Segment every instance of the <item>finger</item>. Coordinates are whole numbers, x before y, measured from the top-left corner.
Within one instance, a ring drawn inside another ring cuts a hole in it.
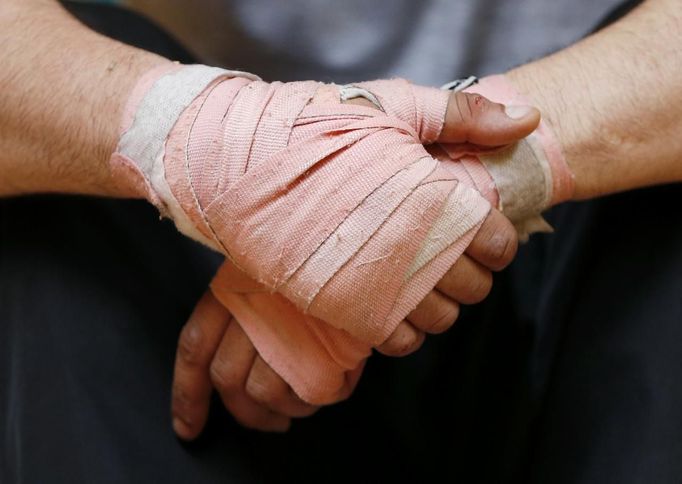
[[[405,356],[415,351],[421,347],[425,338],[424,332],[419,330],[407,321],[403,320],[385,342],[376,348],[379,352],[387,356],[394,356],[396,357]]]
[[[482,301],[489,293],[492,287],[492,272],[473,260],[464,253],[438,283],[436,287],[439,291],[449,298],[463,304],[474,304]]]
[[[205,424],[208,415],[212,386],[208,370],[211,360],[231,317],[229,312],[217,301],[209,289],[202,297],[180,334],[176,355],[172,391],[171,413],[175,432],[182,439],[191,440],[198,436]]]
[[[408,316],[407,318],[412,325],[425,333],[436,334],[444,332],[452,326],[456,320],[459,314],[459,304],[436,291],[431,291]]]
[[[236,321],[228,326],[210,365],[210,374],[211,382],[225,402],[230,396],[240,393],[244,393],[245,383],[256,356],[256,351],[248,337]]]
[[[467,142],[487,146],[498,146],[508,144],[518,140],[528,135],[537,128],[540,121],[540,112],[535,108],[528,106],[510,106],[506,107],[502,104],[495,103],[478,94],[459,92],[453,92],[450,96],[446,112],[445,123],[438,141],[453,143]]]
[[[253,400],[245,392],[234,394],[224,401],[226,407],[238,423],[245,427],[266,432],[285,432],[290,428],[291,422],[290,418],[273,412]]]
[[[247,379],[257,355],[255,348],[236,320],[227,327],[210,367],[211,382],[220,395],[224,404],[237,421],[246,427],[266,431],[285,431],[289,428],[290,422],[288,418],[274,413],[256,402],[247,395],[245,387]]]
[[[479,263],[491,270],[496,271],[501,270],[511,262],[516,254],[518,246],[518,236],[516,230],[508,219],[498,211],[493,209],[483,223],[472,242],[466,250],[466,254]]]
[[[253,400],[267,408],[273,412],[289,417],[306,417],[311,415],[317,411],[319,407],[308,404],[300,399],[289,386],[260,356],[257,355],[246,382],[246,392]]]

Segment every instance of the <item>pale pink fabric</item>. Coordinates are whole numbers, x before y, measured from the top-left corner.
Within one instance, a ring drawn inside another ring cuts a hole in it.
[[[438,89],[431,92],[445,102],[440,108],[438,128],[427,116],[413,116],[414,126],[370,108],[332,103],[310,103],[319,83],[268,84],[254,81],[234,90],[230,86],[243,80],[220,81],[191,105],[169,137],[165,162],[167,177],[177,199],[205,233],[220,243],[233,264],[264,287],[262,291],[241,293],[230,289],[232,281],[221,271],[212,285],[215,295],[232,311],[265,360],[286,380],[303,400],[320,404],[337,400],[349,374],[369,355],[371,347],[382,343],[461,255],[488,211],[485,207],[471,231],[408,279],[405,275],[446,201],[457,185],[457,179],[425,153],[416,130],[431,136],[441,128],[447,99]],[[475,192],[463,190],[461,205],[488,206]],[[373,193],[389,185],[383,206],[367,203]]]
[[[324,321],[303,313],[281,294],[272,294],[263,286],[255,283],[227,261],[216,276],[211,286],[214,293],[223,304],[232,311],[265,359],[295,390],[303,399],[312,403],[330,403],[344,395],[351,370],[359,367],[370,354],[371,345],[345,331],[339,331]],[[375,81],[356,85],[374,94],[387,114],[406,121],[417,131],[422,142],[436,139],[441,130],[448,96],[445,92],[427,91],[429,100],[414,101],[415,95],[406,81]],[[481,162],[473,155],[460,152],[457,146],[440,147],[434,144],[429,151],[442,161],[441,167],[462,183],[474,188],[494,206],[498,205],[499,197],[493,180]],[[477,231],[473,230],[448,249],[455,256],[438,258],[422,269],[429,279],[414,279],[416,288],[408,282],[396,300],[402,303],[397,310],[402,316],[418,303],[427,288],[431,288],[470,242]],[[555,174],[555,200],[570,196],[572,178],[559,151],[552,150],[559,145],[546,125],[538,134]],[[523,99],[510,89],[508,82],[498,77],[494,82],[484,79],[479,90],[492,100],[524,104]],[[318,123],[306,123],[293,132],[291,141],[298,142],[315,134],[320,128],[331,129],[334,122],[318,120]],[[336,311],[344,313],[344,308],[330,305],[330,316]],[[430,102],[428,112],[421,111],[416,107]],[[346,287],[334,288],[335,291],[349,291]],[[331,99],[328,94],[316,97],[327,100]],[[289,297],[297,301],[296,294],[285,293]],[[374,288],[381,294],[382,288],[380,284]],[[390,206],[390,198],[387,194],[385,203]],[[319,267],[313,267],[314,271],[325,272]],[[363,294],[357,294],[358,301],[362,301]],[[371,224],[364,220],[365,226],[371,228]],[[348,114],[356,110],[348,107]],[[391,151],[399,146],[390,146]]]
[[[335,401],[346,387],[352,368],[358,368],[370,353],[370,346],[342,331],[338,331],[323,321],[304,314],[279,294],[269,294],[263,286],[256,286],[244,281],[245,276],[228,261],[213,280],[212,288],[217,297],[235,314],[270,365],[291,384],[298,394],[311,403],[322,403]],[[421,142],[436,138],[441,129],[448,94],[444,92],[432,93],[431,100],[440,99],[440,103],[433,102],[428,113],[414,113],[416,102],[409,101],[412,96],[406,83],[399,81],[396,91],[400,96],[390,96],[393,80],[357,84],[375,95],[387,113],[407,121],[419,129]],[[458,146],[449,146],[447,151],[435,144],[429,148],[433,155],[442,160],[442,166],[463,184],[473,187],[494,206],[498,205],[499,197],[493,180],[481,162],[473,155],[460,152]],[[559,151],[553,150],[559,146],[549,128],[545,126],[540,128],[539,136],[558,182],[555,182],[555,200],[570,197],[572,178]],[[495,82],[482,81],[481,92],[492,100],[523,104],[524,100],[511,90],[505,79],[497,78]],[[419,301],[419,296],[410,298],[411,294],[422,294],[418,291],[411,292],[408,284],[405,293],[398,299],[405,302],[405,308],[412,307]],[[459,255],[475,234],[474,229],[449,249]],[[425,267],[424,271],[433,275],[444,273],[450,266],[445,258],[438,261],[442,267]],[[424,283],[431,288],[439,278],[435,277]],[[313,133],[299,131],[302,138]],[[450,158],[448,152],[455,154],[455,159]]]

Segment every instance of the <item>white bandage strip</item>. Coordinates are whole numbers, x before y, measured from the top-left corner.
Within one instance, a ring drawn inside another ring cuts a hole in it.
[[[131,126],[122,134],[117,148],[117,152],[134,161],[164,204],[160,209],[167,212],[166,215],[173,219],[178,229],[183,233],[216,250],[221,248],[214,241],[204,236],[189,218],[173,194],[166,179],[163,162],[165,141],[180,115],[198,95],[217,79],[232,77],[243,77],[253,80],[259,80],[258,76],[240,71],[232,71],[201,65],[190,65],[169,73],[156,80],[135,110],[135,114]]]
[[[481,219],[481,207],[476,205],[466,205],[462,203],[463,196],[461,192],[466,189],[463,184],[459,184],[447,198],[442,214],[434,224],[424,240],[423,245],[406,275],[406,279],[410,279],[416,273],[475,226]]]
[[[482,154],[478,156],[495,182],[500,198],[500,209],[514,224],[530,217],[536,216],[549,206],[552,196],[552,178],[551,169],[539,142],[534,134],[525,139],[500,151],[489,154]]]

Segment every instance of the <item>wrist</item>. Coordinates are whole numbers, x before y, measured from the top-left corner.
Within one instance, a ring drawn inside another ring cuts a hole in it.
[[[202,147],[199,154],[189,143],[196,124],[199,140],[204,141],[207,134],[216,135],[216,130],[221,129],[223,116],[217,110],[228,107],[242,87],[259,78],[251,74],[206,66],[166,63],[157,65],[139,77],[127,97],[123,111],[116,144],[108,163],[111,175],[111,182],[124,196],[145,198],[159,209],[162,216],[172,219],[180,232],[219,251],[220,246],[199,212],[200,188],[186,181],[189,159],[194,155],[207,164],[196,175],[201,176],[217,167],[208,163],[220,154],[212,151],[221,148],[217,138],[213,145],[197,144]],[[220,93],[207,111],[201,109],[218,84],[222,84]],[[208,121],[198,117],[198,112],[209,112]]]
[[[543,120],[552,130],[569,168],[574,175],[575,184],[571,199],[578,200],[597,196],[602,190],[598,180],[589,175],[588,166],[592,167],[604,159],[604,155],[616,148],[607,136],[594,136],[594,133],[604,133],[603,124],[598,121],[599,116],[594,111],[589,92],[584,92],[582,96],[573,97],[572,92],[567,93],[563,82],[553,71],[552,63],[542,60],[515,69],[505,74],[509,80],[521,94],[525,96],[541,111]],[[579,118],[576,113],[582,113]]]
[[[121,195],[112,183],[107,161],[118,139],[120,117],[128,93],[141,73],[157,63],[167,61],[157,56],[119,43],[92,32],[72,18],[55,1],[36,1],[29,2],[11,2],[0,9],[0,59],[4,67],[0,75],[0,105],[4,106],[0,114],[0,196],[36,193],[72,193],[115,196]]]
[[[679,162],[682,151],[679,135],[682,125],[677,114],[682,106],[676,64],[671,56],[678,43],[671,39],[669,45],[655,49],[631,42],[630,32],[644,31],[646,26],[641,15],[633,15],[559,53],[515,69],[506,74],[509,80],[540,109],[544,120],[552,126],[568,164],[575,176],[575,192],[573,198],[579,200],[656,184],[682,181],[682,166]],[[657,50],[656,59],[671,59],[664,64],[641,64]],[[662,32],[674,32],[669,26],[661,26]],[[662,22],[662,17],[650,21]]]

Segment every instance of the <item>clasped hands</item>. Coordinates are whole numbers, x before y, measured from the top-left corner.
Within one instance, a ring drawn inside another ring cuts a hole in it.
[[[321,406],[301,399],[257,350],[237,318],[215,297],[221,286],[221,279],[233,277],[240,272],[228,261],[199,302],[180,334],[175,365],[172,398],[173,429],[182,439],[192,439],[199,435],[206,422],[212,392],[217,391],[226,407],[238,422],[247,427],[264,431],[286,431],[292,419],[313,415]],[[511,223],[493,207],[465,251],[437,284],[382,343],[373,347],[383,355],[404,356],[418,350],[427,334],[443,333],[457,321],[461,304],[477,304],[488,295],[492,285],[492,272],[505,268],[515,256],[518,235]],[[448,159],[440,145],[447,144],[462,152],[489,151],[514,142],[530,134],[539,124],[539,113],[533,109],[516,106],[507,113],[504,105],[493,103],[475,93],[450,93],[443,129],[436,142],[427,147],[436,158]],[[330,403],[348,398],[360,379],[366,359],[361,359],[357,366],[346,371],[342,383]],[[377,104],[361,96],[344,101],[378,110]]]

